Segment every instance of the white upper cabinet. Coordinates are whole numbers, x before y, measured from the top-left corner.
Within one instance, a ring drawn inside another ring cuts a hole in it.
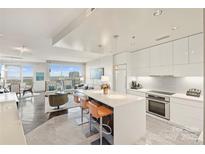
[[[186,76],[202,76],[203,74],[203,34],[199,34],[184,38],[174,41],[162,44],[152,47],[135,52],[130,54],[130,61],[131,74],[135,76],[158,75],[163,75]]]
[[[147,49],[143,49],[145,50],[141,50],[134,53],[133,57],[135,61],[135,68],[142,68],[149,67],[149,50]]]
[[[194,35],[189,37],[189,59],[190,63],[199,63],[203,62],[203,34],[197,34],[199,35]]]
[[[173,71],[173,75],[178,77],[193,76],[203,76],[203,63],[197,63],[193,64],[189,64],[179,65],[174,65]]]
[[[150,56],[149,49],[142,49],[144,50],[137,51],[131,54],[130,56],[132,68],[131,74],[135,76],[144,76],[149,75],[149,65],[150,67],[149,61],[150,63],[149,58]]]
[[[173,46],[174,64],[173,75],[176,76],[203,76],[203,34],[198,34],[182,39],[178,40],[173,42]]]
[[[160,46],[153,46],[155,47],[151,47],[150,50],[150,66],[153,67],[160,66],[160,58],[161,60],[160,55]]]
[[[184,38],[184,39],[177,40],[173,42],[173,63],[176,64],[188,64],[189,56],[188,51],[189,53],[188,44],[188,38]]]
[[[170,43],[167,43],[150,48],[150,75],[172,75],[172,65],[173,61],[172,46],[172,42],[168,42]]]
[[[163,66],[168,66],[172,65],[173,61],[172,63],[173,58],[172,53],[172,42],[168,42],[170,43],[166,43],[159,46],[160,52],[159,59],[160,57],[160,65]]]
[[[150,48],[150,65],[151,67],[162,66],[172,65],[172,42],[168,42],[170,43],[167,43],[160,45]]]

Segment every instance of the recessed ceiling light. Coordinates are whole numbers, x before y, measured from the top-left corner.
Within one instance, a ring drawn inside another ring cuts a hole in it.
[[[175,26],[171,28],[173,29],[171,30],[176,30],[178,28]]]
[[[156,9],[158,10],[154,11],[153,16],[158,16],[162,14],[164,12],[160,9]]]
[[[20,53],[26,52],[30,52],[30,49],[29,49],[24,46],[20,47],[15,47],[12,49],[22,52]]]
[[[118,38],[120,36],[116,34],[117,35],[113,35],[114,38]]]

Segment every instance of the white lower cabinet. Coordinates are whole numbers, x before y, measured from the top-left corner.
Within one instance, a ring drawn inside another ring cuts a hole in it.
[[[196,130],[198,131],[203,129],[203,104],[204,103],[195,101],[182,99],[178,98],[171,98],[170,105],[170,121],[174,123],[182,126],[189,129]]]

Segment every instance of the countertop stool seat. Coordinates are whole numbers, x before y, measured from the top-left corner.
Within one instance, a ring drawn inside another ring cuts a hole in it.
[[[95,102],[89,102],[89,108],[90,116],[96,118],[96,119],[100,119],[99,132],[100,138],[95,141],[94,141],[90,144],[101,144],[99,145],[105,144],[109,144],[108,141],[107,142],[105,138],[103,138],[103,133],[110,134],[111,134],[112,131],[110,127],[102,122],[103,118],[104,117],[108,116],[113,114],[113,113],[112,109],[109,108],[103,105],[100,105]],[[108,127],[110,130],[110,132],[106,133],[108,132],[103,132],[103,126]],[[91,129],[91,126],[90,127]]]
[[[81,96],[80,99],[81,114],[81,124],[88,123],[88,119],[83,116],[84,115],[83,112],[85,110],[87,110],[88,112],[89,108],[89,101],[87,97],[85,96]]]
[[[74,93],[76,94],[73,94],[75,104],[76,103],[80,103],[80,100],[78,94]]]

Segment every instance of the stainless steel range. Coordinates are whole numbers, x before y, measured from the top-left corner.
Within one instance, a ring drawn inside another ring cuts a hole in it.
[[[147,112],[158,116],[169,120],[170,118],[170,96],[174,94],[176,93],[174,93],[161,91],[157,91],[151,90],[153,91],[149,91],[146,95],[146,110]]]

